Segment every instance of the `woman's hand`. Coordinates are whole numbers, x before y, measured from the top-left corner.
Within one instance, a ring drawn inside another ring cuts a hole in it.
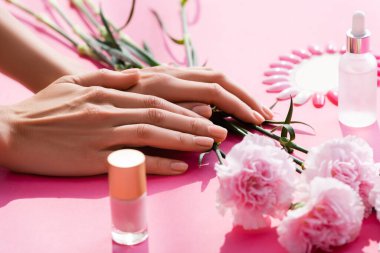
[[[0,164],[15,171],[47,175],[64,176],[79,176],[100,174],[107,171],[106,157],[114,150],[123,147],[135,147],[148,146],[166,149],[189,151],[205,151],[210,149],[214,141],[221,141],[225,139],[227,131],[195,113],[194,112],[155,96],[120,91],[115,89],[108,89],[100,86],[111,87],[119,89],[132,89],[133,85],[144,83],[150,75],[142,71],[131,70],[124,73],[105,70],[77,76],[66,76],[58,80],[29,99],[15,105],[3,108],[1,138],[4,144],[1,153]],[[187,164],[181,161],[164,158],[147,156],[147,173],[164,174],[178,174],[184,172],[187,168]],[[177,97],[173,95],[175,91],[166,91],[174,101],[183,101],[218,102],[213,99],[205,100],[201,93],[199,100],[195,95],[203,90],[195,86],[196,92],[191,92],[190,87],[185,88],[190,94],[187,100],[185,94]],[[158,90],[163,83],[156,83]],[[167,87],[161,87],[163,94]],[[175,84],[168,82],[169,86]]]
[[[165,99],[171,102],[180,104],[184,102],[197,102],[215,105],[227,113],[231,114],[244,121],[256,124],[260,124],[266,119],[272,119],[273,115],[269,109],[258,102],[245,91],[241,88],[233,83],[225,76],[222,73],[214,71],[208,68],[199,67],[193,68],[185,68],[166,66],[160,66],[138,70],[141,77],[138,84],[128,89],[128,91],[144,94],[154,95]],[[211,116],[211,108],[203,110],[202,116]],[[125,73],[137,70],[126,70]]]

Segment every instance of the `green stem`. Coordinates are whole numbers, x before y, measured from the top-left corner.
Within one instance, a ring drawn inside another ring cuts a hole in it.
[[[37,19],[35,20],[37,20],[46,25],[69,41],[74,47],[78,47],[78,43],[73,39],[65,32],[51,21],[47,18],[40,15],[34,12],[28,8],[17,1],[7,1],[12,4],[21,10],[31,15]]]
[[[242,136],[245,136],[249,134],[249,131],[248,131],[244,128],[238,125],[233,122],[226,120],[223,116],[216,113],[212,117],[212,119],[215,123],[225,127],[229,130],[238,134]],[[278,141],[280,137],[260,127],[253,125],[251,126],[255,126],[254,130],[256,130],[269,137]],[[295,157],[290,154],[289,155],[293,160],[296,164],[298,164],[303,170],[304,166],[304,162],[300,159]]]
[[[72,0],[71,2],[73,3],[75,7],[85,15],[90,22],[91,23],[100,31],[102,26],[96,19],[90,11],[89,13],[89,11],[83,2],[83,0]]]
[[[125,45],[129,47],[132,51],[134,51],[139,55],[141,55],[142,60],[148,64],[150,66],[157,66],[161,65],[160,63],[149,54],[147,54],[145,50],[143,50],[125,34],[122,34],[121,38],[120,36],[120,41]]]
[[[79,28],[74,26],[73,29],[76,34],[88,45],[94,53],[97,58],[107,64],[111,67],[115,68],[114,64],[109,60],[107,56],[105,56],[101,50],[98,50],[94,44],[96,44],[96,42],[90,37],[89,37],[82,32]]]
[[[188,32],[187,20],[186,7],[185,9],[186,4],[181,4],[181,17],[183,33],[183,37],[185,48],[187,60],[187,63],[188,67],[191,67],[195,66],[192,55],[192,49],[190,36]]]
[[[62,18],[72,30],[73,27],[73,24],[72,23],[63,12],[60,7],[57,1],[55,0],[49,0],[49,2],[54,9]]]

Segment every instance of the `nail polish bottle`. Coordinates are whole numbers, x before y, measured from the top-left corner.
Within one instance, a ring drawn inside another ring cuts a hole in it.
[[[144,241],[148,236],[146,214],[146,181],[145,158],[144,154],[139,151],[131,149],[123,149],[112,152],[108,157],[108,172],[110,200],[112,220],[112,239],[117,243],[125,245],[134,245]]]
[[[376,121],[377,93],[377,62],[374,56],[369,52],[370,32],[365,27],[365,13],[358,11],[354,13],[352,21],[352,28],[347,33],[347,52],[341,57],[339,65],[339,82],[338,99],[339,121],[345,125],[352,127],[363,127],[371,125]]]

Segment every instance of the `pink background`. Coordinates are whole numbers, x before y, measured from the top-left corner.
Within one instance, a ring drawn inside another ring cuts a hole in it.
[[[150,237],[148,241],[136,247],[124,247],[112,243],[110,235],[110,213],[106,176],[82,178],[53,178],[14,174],[0,168],[0,252],[79,252],[103,253],[114,252],[221,252],[285,252],[277,242],[274,228],[252,232],[248,232],[232,227],[231,216],[220,217],[215,207],[215,192],[218,186],[212,166],[215,162],[213,155],[207,157],[208,166],[197,167],[197,154],[165,152],[170,155],[184,158],[191,163],[191,168],[186,174],[174,177],[150,176],[148,180],[149,207],[148,216]],[[189,28],[202,63],[207,60],[209,66],[224,72],[239,84],[244,86],[265,104],[270,106],[274,101],[274,96],[264,92],[265,86],[261,84],[263,71],[282,54],[288,53],[293,49],[304,48],[313,43],[324,47],[329,41],[340,47],[344,43],[345,33],[350,24],[352,12],[357,9],[365,10],[368,17],[368,26],[372,33],[373,50],[380,53],[380,7],[377,0],[336,0],[310,1],[298,0],[282,1],[277,0],[258,1],[238,0],[232,1],[202,0],[199,23]],[[307,132],[298,134],[297,142],[303,146],[310,147],[328,139],[348,134],[356,134],[366,139],[374,147],[376,160],[380,162],[380,130],[377,124],[368,128],[356,130],[341,126],[337,120],[337,108],[329,102],[323,109],[315,109],[311,103],[295,109],[294,119],[305,121],[315,127],[317,134],[313,136]],[[139,0],[135,18],[126,31],[138,41],[145,40],[150,44],[156,57],[162,61],[170,61],[156,23],[149,12],[149,8],[153,8],[161,14],[170,31],[177,35],[180,31],[178,11],[178,1],[158,0],[153,1]],[[362,233],[355,242],[339,249],[335,252],[376,252],[380,236],[380,225],[373,215],[363,223]],[[12,80],[0,75],[0,104],[11,104],[31,96],[30,92]],[[118,24],[122,23],[129,10],[129,1],[113,0],[103,2],[105,13]],[[36,34],[65,54],[76,57],[69,49],[39,28],[34,28],[29,25],[29,29],[36,29]],[[24,1],[36,10],[47,11],[41,1]],[[276,108],[277,119],[283,117],[287,108],[287,101]],[[223,143],[224,150],[228,151],[239,139],[232,137]],[[180,59],[184,56],[182,48],[174,46],[173,50]],[[194,2],[189,0],[189,18],[193,16]],[[28,16],[14,12],[27,22],[35,23]],[[93,65],[82,59],[77,59],[93,70]],[[75,12],[71,9],[68,14],[77,20]]]

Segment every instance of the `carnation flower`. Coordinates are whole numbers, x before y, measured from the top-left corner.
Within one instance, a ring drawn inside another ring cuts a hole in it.
[[[367,217],[371,213],[372,207],[368,200],[369,193],[374,186],[374,181],[378,173],[378,167],[374,162],[372,149],[364,140],[354,136],[348,136],[344,138],[330,140],[321,145],[311,149],[305,161],[306,171],[303,173],[308,183],[316,176],[323,177],[332,177],[348,185],[360,195],[365,206],[365,216]]]
[[[223,215],[229,209],[234,216],[234,225],[241,225],[246,229],[256,229],[269,226],[270,222],[269,217],[282,218],[289,208],[292,202],[292,196],[295,190],[296,179],[295,166],[287,153],[276,145],[274,141],[266,137],[249,134],[238,144],[233,147],[228,155],[223,165],[216,164],[215,167],[220,184],[217,195],[218,208]]]
[[[347,185],[333,178],[326,178],[316,177],[311,181],[307,199],[303,206],[295,210],[290,210],[277,229],[279,243],[291,253],[308,253],[317,248],[327,251],[331,251],[332,247],[344,245],[354,240],[359,234],[364,214],[364,207],[358,193]]]
[[[375,181],[376,183],[372,190],[371,191],[369,195],[369,202],[376,210],[377,214],[377,218],[380,222],[380,180],[379,176],[377,176]]]

